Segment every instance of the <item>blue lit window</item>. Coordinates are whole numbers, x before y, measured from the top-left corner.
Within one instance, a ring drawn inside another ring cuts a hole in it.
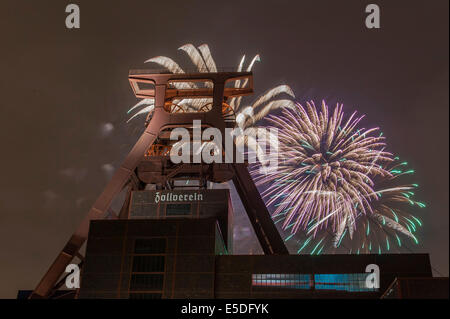
[[[368,274],[364,273],[357,273],[353,274],[314,274],[315,290],[335,290],[353,292],[359,292],[378,291],[378,289],[366,287],[366,279]]]
[[[299,289],[331,290],[353,292],[376,292],[378,289],[366,287],[366,283],[367,273],[356,273],[352,274],[272,274],[252,274],[252,286],[259,287],[286,288]]]

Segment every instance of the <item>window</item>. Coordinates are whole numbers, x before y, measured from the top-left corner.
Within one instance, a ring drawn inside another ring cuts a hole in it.
[[[353,274],[314,274],[315,288],[317,290],[335,290],[353,292],[359,292],[378,291],[378,289],[366,287],[366,283],[367,273],[357,273]]]
[[[135,256],[133,259],[133,266],[132,271],[135,272],[164,272],[164,268],[165,258],[164,256]]]
[[[366,283],[367,273],[356,273],[352,274],[274,274],[252,274],[252,286],[279,288],[304,289],[327,290],[332,290],[352,292],[375,292],[379,289],[366,287]]]
[[[191,215],[191,204],[167,204],[166,209],[166,216],[182,216]]]
[[[166,238],[141,238],[134,241],[134,250],[132,256],[132,268],[130,277],[129,292],[129,299],[160,299],[162,295],[164,283],[165,260],[166,246]]]
[[[310,289],[312,282],[312,276],[308,274],[252,274],[252,286],[259,286],[284,288],[301,289]]]
[[[163,286],[163,274],[132,274],[131,278],[130,287],[130,291],[151,290],[149,291],[156,290],[162,290]]]

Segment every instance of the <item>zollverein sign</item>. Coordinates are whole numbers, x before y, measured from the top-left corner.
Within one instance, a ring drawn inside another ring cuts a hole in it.
[[[156,192],[155,194],[154,201],[155,203],[164,202],[188,202],[203,201],[203,194],[201,193],[196,193],[198,192],[193,193],[185,194],[187,193],[169,192],[162,193],[160,192]]]

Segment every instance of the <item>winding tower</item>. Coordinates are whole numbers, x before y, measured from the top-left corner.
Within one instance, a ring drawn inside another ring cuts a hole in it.
[[[172,163],[169,154],[174,141],[170,140],[170,134],[173,129],[181,127],[188,129],[192,138],[194,120],[200,120],[202,128],[212,127],[220,130],[223,138],[222,143],[225,147],[225,129],[235,127],[235,115],[230,100],[253,94],[253,76],[251,72],[181,73],[161,73],[150,70],[132,70],[129,74],[129,81],[136,97],[142,99],[150,99],[154,101],[154,110],[146,117],[145,130],[77,228],[32,293],[31,298],[49,298],[64,284],[66,267],[75,260],[81,268],[84,263],[84,256],[80,255],[80,250],[88,238],[91,221],[107,219],[127,220],[140,217],[138,210],[133,208],[133,202],[141,198],[136,194],[150,188],[153,196],[167,194],[167,200],[173,200],[172,195],[179,196],[181,190],[187,190],[185,199],[197,198],[197,193],[192,191],[208,192],[208,182],[222,183],[232,181],[239,195],[255,233],[263,250],[266,255],[286,255],[288,252],[248,171],[246,163],[237,163],[234,159],[227,163]],[[126,194],[121,210],[116,214],[111,214],[109,208],[113,199],[125,190]],[[197,109],[191,109],[179,102],[184,99],[205,103]],[[231,252],[232,235],[222,234],[226,241],[226,249]],[[221,222],[223,232],[230,232],[226,215]],[[234,85],[238,82],[246,85]],[[159,211],[155,216],[161,217]]]

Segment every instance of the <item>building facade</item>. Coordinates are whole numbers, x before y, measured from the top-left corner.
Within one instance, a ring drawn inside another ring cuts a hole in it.
[[[148,191],[133,192],[128,219],[91,221],[85,260],[82,272],[79,298],[122,298],[144,299],[167,298],[380,298],[396,277],[423,278],[432,278],[431,265],[427,254],[319,255],[232,255],[232,210],[229,191],[225,189],[220,190]],[[379,288],[371,288],[366,285],[367,276],[366,269],[367,265],[378,265],[379,271]]]

